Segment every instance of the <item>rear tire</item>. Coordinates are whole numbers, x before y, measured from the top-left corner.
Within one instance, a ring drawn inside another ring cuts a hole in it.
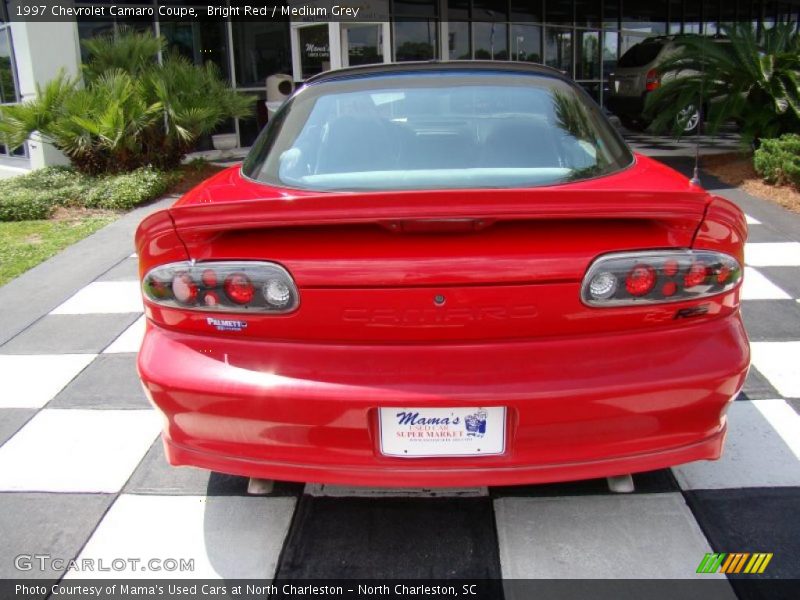
[[[676,115],[676,122],[680,124],[683,128],[683,135],[694,135],[698,133],[702,120],[702,112],[692,105],[688,105]]]

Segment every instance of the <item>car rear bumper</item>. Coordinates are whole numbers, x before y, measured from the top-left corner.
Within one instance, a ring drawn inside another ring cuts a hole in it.
[[[637,118],[641,116],[644,110],[646,94],[634,96],[625,96],[610,94],[605,98],[605,104],[609,111],[618,116],[625,117]]]
[[[139,357],[140,374],[153,402],[166,417],[164,437],[168,460],[175,465],[191,465],[227,473],[271,479],[393,487],[507,485],[592,478],[656,469],[695,460],[719,458],[725,434],[725,412],[729,402],[743,384],[749,361],[748,341],[738,313],[728,317],[651,332],[529,341],[427,345],[337,345],[242,341],[176,333],[149,324]],[[377,412],[382,407],[507,406],[507,447],[503,455],[453,458],[393,458],[380,453]]]

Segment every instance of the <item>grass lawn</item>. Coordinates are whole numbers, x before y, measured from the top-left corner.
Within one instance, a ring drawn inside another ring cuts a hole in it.
[[[69,215],[58,219],[8,222],[0,222],[0,285],[3,285],[13,278],[59,252],[66,247],[98,230],[120,215],[112,213],[104,214],[87,214]]]

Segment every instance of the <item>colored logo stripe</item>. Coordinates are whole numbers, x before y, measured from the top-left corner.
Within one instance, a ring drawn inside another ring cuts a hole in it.
[[[718,572],[728,574],[736,574],[740,573],[759,574],[763,573],[773,556],[773,553],[706,553],[695,572],[708,574]]]

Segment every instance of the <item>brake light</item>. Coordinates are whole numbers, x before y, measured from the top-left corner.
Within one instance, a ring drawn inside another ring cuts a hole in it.
[[[280,265],[269,262],[243,261],[213,261],[200,263],[184,262],[172,263],[153,268],[145,276],[142,282],[143,295],[154,304],[186,309],[220,312],[255,312],[279,314],[294,311],[299,304],[299,293],[291,275]]]
[[[602,256],[595,260],[587,271],[582,284],[581,297],[585,304],[597,307],[605,307],[685,301],[702,298],[730,291],[740,283],[742,276],[742,267],[736,259],[726,254],[703,250],[672,250],[613,253]]]
[[[654,269],[646,265],[637,265],[627,274],[625,287],[629,294],[633,296],[643,296],[652,290],[655,284],[656,276]]]
[[[227,296],[236,304],[245,305],[251,302],[255,294],[255,289],[249,278],[243,273],[235,273],[230,275],[225,279],[224,290]]]
[[[651,91],[655,90],[659,88],[661,84],[661,79],[656,69],[651,69],[646,72],[645,87],[647,91]]]

